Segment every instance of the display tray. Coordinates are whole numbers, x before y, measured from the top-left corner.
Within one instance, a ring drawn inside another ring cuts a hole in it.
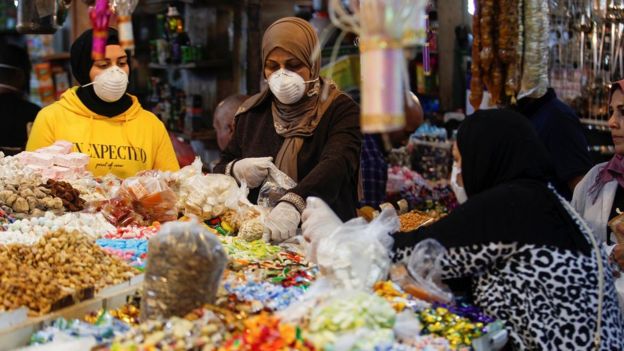
[[[136,276],[130,280],[123,283],[105,288],[90,299],[65,308],[63,308],[46,315],[37,317],[27,317],[27,308],[22,308],[7,312],[0,313],[0,351],[6,351],[21,347],[27,346],[32,334],[42,329],[55,320],[62,317],[66,319],[81,319],[89,313],[96,311],[102,308],[111,309],[119,308],[125,304],[128,296],[132,296],[141,286],[144,278],[143,274]]]

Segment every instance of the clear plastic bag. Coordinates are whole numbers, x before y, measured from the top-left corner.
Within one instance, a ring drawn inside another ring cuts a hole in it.
[[[195,222],[171,222],[164,225],[156,236],[150,239],[141,306],[141,319],[144,320],[182,316],[205,304],[214,303],[224,269],[227,263],[227,256],[221,244],[216,237],[204,227]]]
[[[195,174],[181,180],[179,195],[180,193],[180,197],[176,206],[187,216],[196,216],[204,220],[213,218],[223,214],[228,210],[240,211],[242,207],[246,208],[250,205],[247,199],[248,191],[246,186],[239,187],[233,178],[222,174]]]
[[[398,283],[405,291],[418,298],[424,301],[449,303],[453,300],[453,296],[441,282],[441,274],[442,270],[441,263],[442,256],[445,254],[446,250],[441,244],[432,239],[427,239],[417,244],[413,249],[409,257],[405,260],[404,265],[401,264],[394,267],[392,274],[392,280]]]
[[[390,256],[393,239],[389,234],[397,232],[400,226],[399,219],[394,209],[383,209],[381,214],[370,223],[361,218],[355,219],[343,224],[327,237],[317,240],[316,256],[319,268],[322,275],[329,279],[336,288],[368,290],[372,287],[374,283],[387,277],[391,263]]]
[[[272,165],[269,169],[269,172],[267,177],[260,189],[257,203],[260,206],[266,208],[271,208],[275,207],[281,198],[291,189],[295,187],[297,183],[287,175],[278,169],[276,166]]]
[[[420,334],[422,329],[422,325],[418,317],[411,311],[407,310],[398,314],[393,329],[396,339],[400,341],[416,339]]]
[[[169,187],[164,180],[149,176],[127,178],[121,185],[114,198],[104,205],[102,209],[103,215],[113,224],[119,226],[125,226],[134,224],[141,225],[151,225],[154,221],[163,222],[172,221],[177,219],[177,211],[175,205],[177,201],[177,196]]]

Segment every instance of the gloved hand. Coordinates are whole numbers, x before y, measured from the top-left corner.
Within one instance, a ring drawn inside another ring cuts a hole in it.
[[[282,242],[296,235],[296,231],[299,225],[301,217],[300,213],[294,206],[287,202],[281,202],[274,208],[273,208],[267,217],[265,223],[265,234],[263,238],[265,241]]]
[[[306,204],[306,208],[303,212],[302,217],[302,229],[305,240],[309,242],[313,242],[322,237],[327,236],[330,234],[343,223],[325,202],[319,198],[313,197],[308,197]]]
[[[266,178],[268,174],[269,167],[271,167],[273,158],[271,157],[261,157],[259,158],[245,158],[236,162],[233,167],[232,173],[239,182],[245,182],[250,189],[258,188]]]

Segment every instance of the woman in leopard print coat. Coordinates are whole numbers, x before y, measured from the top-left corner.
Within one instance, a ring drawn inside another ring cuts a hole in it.
[[[509,331],[511,347],[521,350],[624,350],[624,321],[618,306],[612,272],[605,254],[601,248],[595,249],[586,225],[570,205],[547,184],[550,167],[546,152],[529,123],[524,117],[507,110],[480,111],[467,119],[460,129],[456,146],[456,162],[460,164],[464,187],[469,200],[445,218],[430,226],[411,233],[395,234],[394,255],[396,261],[407,257],[418,243],[426,239],[435,239],[447,249],[442,261],[443,279],[468,278],[471,283],[469,290],[476,304],[489,314],[505,321]],[[600,291],[599,260],[603,268],[603,289]]]

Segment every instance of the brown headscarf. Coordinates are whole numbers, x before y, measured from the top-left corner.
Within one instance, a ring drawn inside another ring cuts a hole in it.
[[[258,94],[253,96],[242,105],[237,114],[243,113],[259,105],[268,98],[272,98],[272,112],[275,130],[281,136],[285,138],[274,162],[278,168],[296,181],[300,181],[298,174],[297,157],[305,138],[311,136],[328,108],[341,93],[334,83],[319,77],[321,61],[318,36],[315,31],[307,21],[294,17],[286,17],[275,22],[265,31],[262,44],[263,71],[269,54],[276,48],[280,48],[292,54],[310,69],[312,81],[319,78],[298,103],[287,105],[282,103],[272,95],[268,86]],[[321,95],[325,87],[329,87],[327,98],[322,100]]]

